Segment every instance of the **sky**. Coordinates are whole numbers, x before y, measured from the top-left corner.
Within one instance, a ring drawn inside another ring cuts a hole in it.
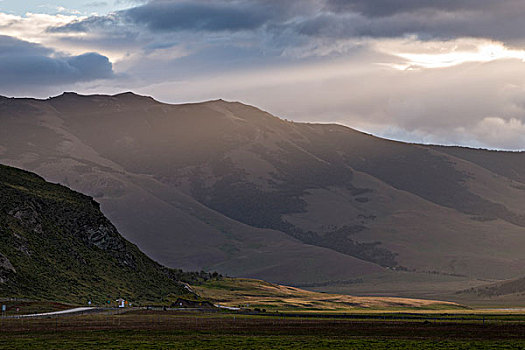
[[[69,90],[85,94],[131,91],[171,103],[202,101],[220,98],[254,105],[288,120],[341,124],[380,136],[405,141],[525,151],[525,2],[521,0],[159,0],[0,0],[0,95],[46,98]]]

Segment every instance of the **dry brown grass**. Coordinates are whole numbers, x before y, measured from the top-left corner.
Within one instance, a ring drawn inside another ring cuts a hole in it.
[[[225,306],[276,309],[283,310],[287,309],[298,310],[346,311],[358,309],[379,309],[383,310],[410,309],[457,309],[463,307],[456,303],[442,301],[388,297],[359,297],[347,295],[320,293],[287,286],[279,285],[252,279],[231,279],[227,278],[222,280],[209,282],[201,286],[194,287],[201,296],[214,302]]]

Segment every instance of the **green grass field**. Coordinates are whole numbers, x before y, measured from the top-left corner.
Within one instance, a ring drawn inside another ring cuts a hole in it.
[[[226,335],[210,333],[174,332],[159,332],[101,331],[93,332],[72,332],[67,334],[41,333],[36,335],[16,336],[10,335],[2,338],[1,349],[41,349],[45,348],[58,349],[86,348],[109,349],[231,349],[520,349],[525,348],[525,341],[518,340],[514,341],[439,340],[373,338],[321,336],[323,335],[309,336],[233,335]]]
[[[525,315],[494,315],[483,323],[476,317],[458,319],[456,315],[445,315],[442,320],[407,320],[400,317],[388,320],[345,319],[308,317],[255,316],[226,313],[212,313],[177,311],[152,311],[140,310],[117,315],[103,314],[37,319],[2,319],[0,326],[0,349],[74,349],[78,348],[115,349],[329,349],[525,349]]]

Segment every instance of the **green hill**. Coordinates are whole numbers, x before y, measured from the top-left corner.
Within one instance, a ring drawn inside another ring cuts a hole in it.
[[[163,267],[147,257],[134,245],[125,240],[105,216],[100,212],[99,204],[89,197],[73,191],[63,186],[49,183],[37,175],[10,167],[0,166],[0,297],[16,297],[73,302],[85,302],[89,300],[99,303],[121,297],[137,303],[160,302],[167,297],[188,294],[188,290],[183,282],[198,283],[209,276],[206,274],[188,273]]]

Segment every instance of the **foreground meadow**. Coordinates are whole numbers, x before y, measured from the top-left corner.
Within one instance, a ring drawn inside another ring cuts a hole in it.
[[[118,314],[103,314],[37,319],[3,319],[0,328],[0,349],[38,349],[45,348],[60,349],[83,348],[112,349],[163,349],[167,348],[230,349],[380,349],[518,349],[525,348],[525,315],[490,315],[485,318],[454,315],[443,315],[428,317],[412,317],[406,314],[399,314],[397,318],[390,313],[376,319],[320,317],[302,316],[298,317],[241,315],[237,314],[170,311],[150,311],[142,310]]]

